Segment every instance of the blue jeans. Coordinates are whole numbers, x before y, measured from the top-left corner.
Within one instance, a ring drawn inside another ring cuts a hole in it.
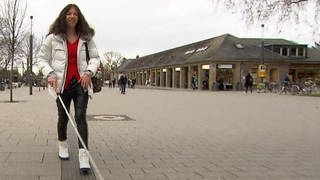
[[[79,83],[74,79],[72,79],[70,84],[68,88],[64,90],[63,94],[60,95],[63,102],[64,102],[66,109],[67,107],[68,112],[70,112],[70,106],[72,100],[74,104],[75,114],[75,119],[79,133],[85,144],[88,148],[88,128],[86,118],[86,113],[88,101],[88,92],[83,89]],[[68,117],[59,99],[56,100],[58,111],[58,122],[57,126],[58,134],[58,138],[61,142],[67,139],[67,131]],[[79,148],[83,148],[82,143],[81,145],[80,140],[78,140],[78,142]]]
[[[120,90],[121,94],[125,94],[126,86],[126,84],[124,83],[120,83]]]

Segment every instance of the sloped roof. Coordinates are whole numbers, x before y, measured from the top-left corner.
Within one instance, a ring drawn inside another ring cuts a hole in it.
[[[153,67],[163,67],[173,65],[190,64],[203,62],[222,61],[260,61],[261,55],[261,39],[253,38],[239,38],[234,36],[230,34],[226,34],[190,44],[160,52],[135,59],[130,59],[127,63],[120,66],[119,70],[124,71],[130,70],[145,69]],[[272,60],[289,60],[290,57],[282,56],[264,47],[264,57],[265,61]],[[265,45],[299,45],[293,42],[282,39],[264,39]],[[314,61],[320,59],[320,50],[319,52],[313,51],[309,53],[309,48],[308,50],[308,55],[312,56]],[[238,48],[236,44],[240,44]],[[313,57],[319,57],[318,59]]]
[[[313,48],[309,48],[308,51],[308,57],[310,58],[306,59],[306,61],[315,62],[319,62],[320,56],[320,50],[318,49]]]
[[[132,59],[128,59],[126,60],[125,60],[122,62],[120,67],[118,67],[116,71],[121,72],[121,71],[125,71],[128,65],[130,65],[132,62],[131,63]]]

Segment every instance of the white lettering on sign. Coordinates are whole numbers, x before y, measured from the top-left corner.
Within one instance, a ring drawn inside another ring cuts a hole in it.
[[[231,64],[218,64],[218,68],[223,69],[232,69],[233,67],[233,65]]]

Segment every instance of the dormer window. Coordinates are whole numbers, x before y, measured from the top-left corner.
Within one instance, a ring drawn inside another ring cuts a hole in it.
[[[185,52],[186,55],[189,54],[193,53],[195,50],[193,49],[194,50],[189,50]]]
[[[290,56],[297,56],[297,48],[296,47],[292,47],[290,50]]]
[[[285,56],[289,56],[289,53],[288,48],[281,48],[281,54],[279,55]]]
[[[304,48],[297,48],[297,56],[301,56],[299,57],[305,56],[305,53]]]
[[[198,48],[196,51],[196,52],[200,52],[205,50],[209,47],[206,46],[204,47]]]
[[[234,44],[236,48],[240,49],[244,49],[244,46],[243,45],[239,43],[236,43]]]
[[[273,46],[272,49],[274,52],[282,56],[293,57],[305,57],[307,53],[307,46],[305,45],[290,45],[284,46],[286,45],[281,45],[279,46]]]

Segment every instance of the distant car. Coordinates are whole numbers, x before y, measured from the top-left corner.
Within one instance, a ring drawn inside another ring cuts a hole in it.
[[[12,85],[13,88],[18,88],[19,87],[19,83],[17,82],[13,82]]]
[[[16,82],[18,83],[18,87],[22,87],[22,82]]]
[[[19,82],[12,82],[12,88],[16,88],[21,87],[21,83],[20,85]],[[7,88],[10,89],[10,85],[9,84]]]

